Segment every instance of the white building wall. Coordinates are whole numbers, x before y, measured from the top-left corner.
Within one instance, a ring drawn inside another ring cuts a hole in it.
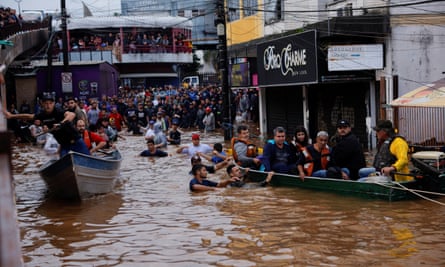
[[[328,0],[304,0],[300,1],[290,0],[284,0],[284,19],[281,20],[274,23],[268,24],[265,25],[265,36],[274,34],[278,34],[287,31],[295,29],[301,28],[308,24],[312,24],[322,20],[326,19],[326,12],[319,12],[319,10],[325,10]]]
[[[445,77],[444,73],[445,69],[445,15],[442,19],[442,23],[438,25],[416,24],[392,24],[391,31],[391,35],[388,41],[390,49],[387,52],[387,61],[391,61],[390,68],[386,68],[385,73],[392,75],[398,75],[399,79],[399,96],[419,87]]]
[[[445,5],[443,1],[427,2],[423,4],[416,4],[416,2],[424,2],[422,1],[417,1],[395,0],[391,0],[393,1],[388,1],[388,5],[392,6],[389,13],[393,16],[398,15],[404,15],[425,14],[429,15],[433,14],[438,15],[445,13]],[[397,7],[394,5],[398,5]]]

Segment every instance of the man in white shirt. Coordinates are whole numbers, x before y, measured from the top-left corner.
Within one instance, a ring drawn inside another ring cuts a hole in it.
[[[177,149],[177,153],[182,154],[180,153],[185,153],[192,157],[198,153],[199,152],[205,154],[211,153],[214,149],[212,147],[206,144],[201,144],[200,141],[200,135],[196,133],[192,134],[192,143],[187,146],[183,146]]]
[[[151,120],[150,120],[148,125],[147,130],[144,136],[145,140],[153,139],[155,136],[154,127],[155,121]]]

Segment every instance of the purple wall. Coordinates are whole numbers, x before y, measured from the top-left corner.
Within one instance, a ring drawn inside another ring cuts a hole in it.
[[[48,91],[55,91],[57,97],[73,96],[80,99],[99,98],[103,95],[112,96],[117,95],[118,89],[118,83],[119,73],[113,66],[107,63],[97,63],[99,64],[77,65],[72,65],[68,68],[72,75],[71,79],[72,89],[72,93],[68,92],[63,92],[62,87],[69,89],[69,78],[62,83],[62,78],[63,66],[52,66],[52,88],[48,88],[48,72],[46,67],[41,69],[37,73],[37,88],[39,94]]]

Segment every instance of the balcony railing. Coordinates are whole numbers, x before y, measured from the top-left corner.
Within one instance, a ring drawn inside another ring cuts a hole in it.
[[[154,62],[165,63],[193,63],[192,49],[191,47],[181,46],[159,46],[137,45],[128,45],[123,47],[123,53],[121,53],[121,48],[103,47],[98,48],[92,47],[71,49],[68,54],[69,57],[69,61],[105,61],[111,64],[116,63],[150,63]],[[56,61],[63,61],[63,53],[57,48],[54,53],[58,55]]]

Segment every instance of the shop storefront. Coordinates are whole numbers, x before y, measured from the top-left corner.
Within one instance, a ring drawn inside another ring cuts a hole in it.
[[[312,139],[320,129],[328,131],[330,135],[334,135],[336,131],[336,122],[340,119],[346,119],[350,121],[354,131],[365,148],[373,145],[369,143],[369,119],[371,113],[370,104],[375,94],[375,79],[374,72],[356,72],[353,66],[328,66],[327,61],[332,58],[327,55],[320,48],[316,30],[300,33],[268,41],[257,45],[258,74],[258,84],[261,89],[263,101],[262,118],[262,128],[267,132],[267,136],[271,137],[273,129],[278,126],[286,127],[289,136],[293,136],[295,129],[298,125],[304,125],[308,130]],[[368,54],[356,50],[356,55],[363,57]],[[355,47],[349,46],[343,49],[355,49]],[[384,58],[382,53],[378,55],[379,59]]]

